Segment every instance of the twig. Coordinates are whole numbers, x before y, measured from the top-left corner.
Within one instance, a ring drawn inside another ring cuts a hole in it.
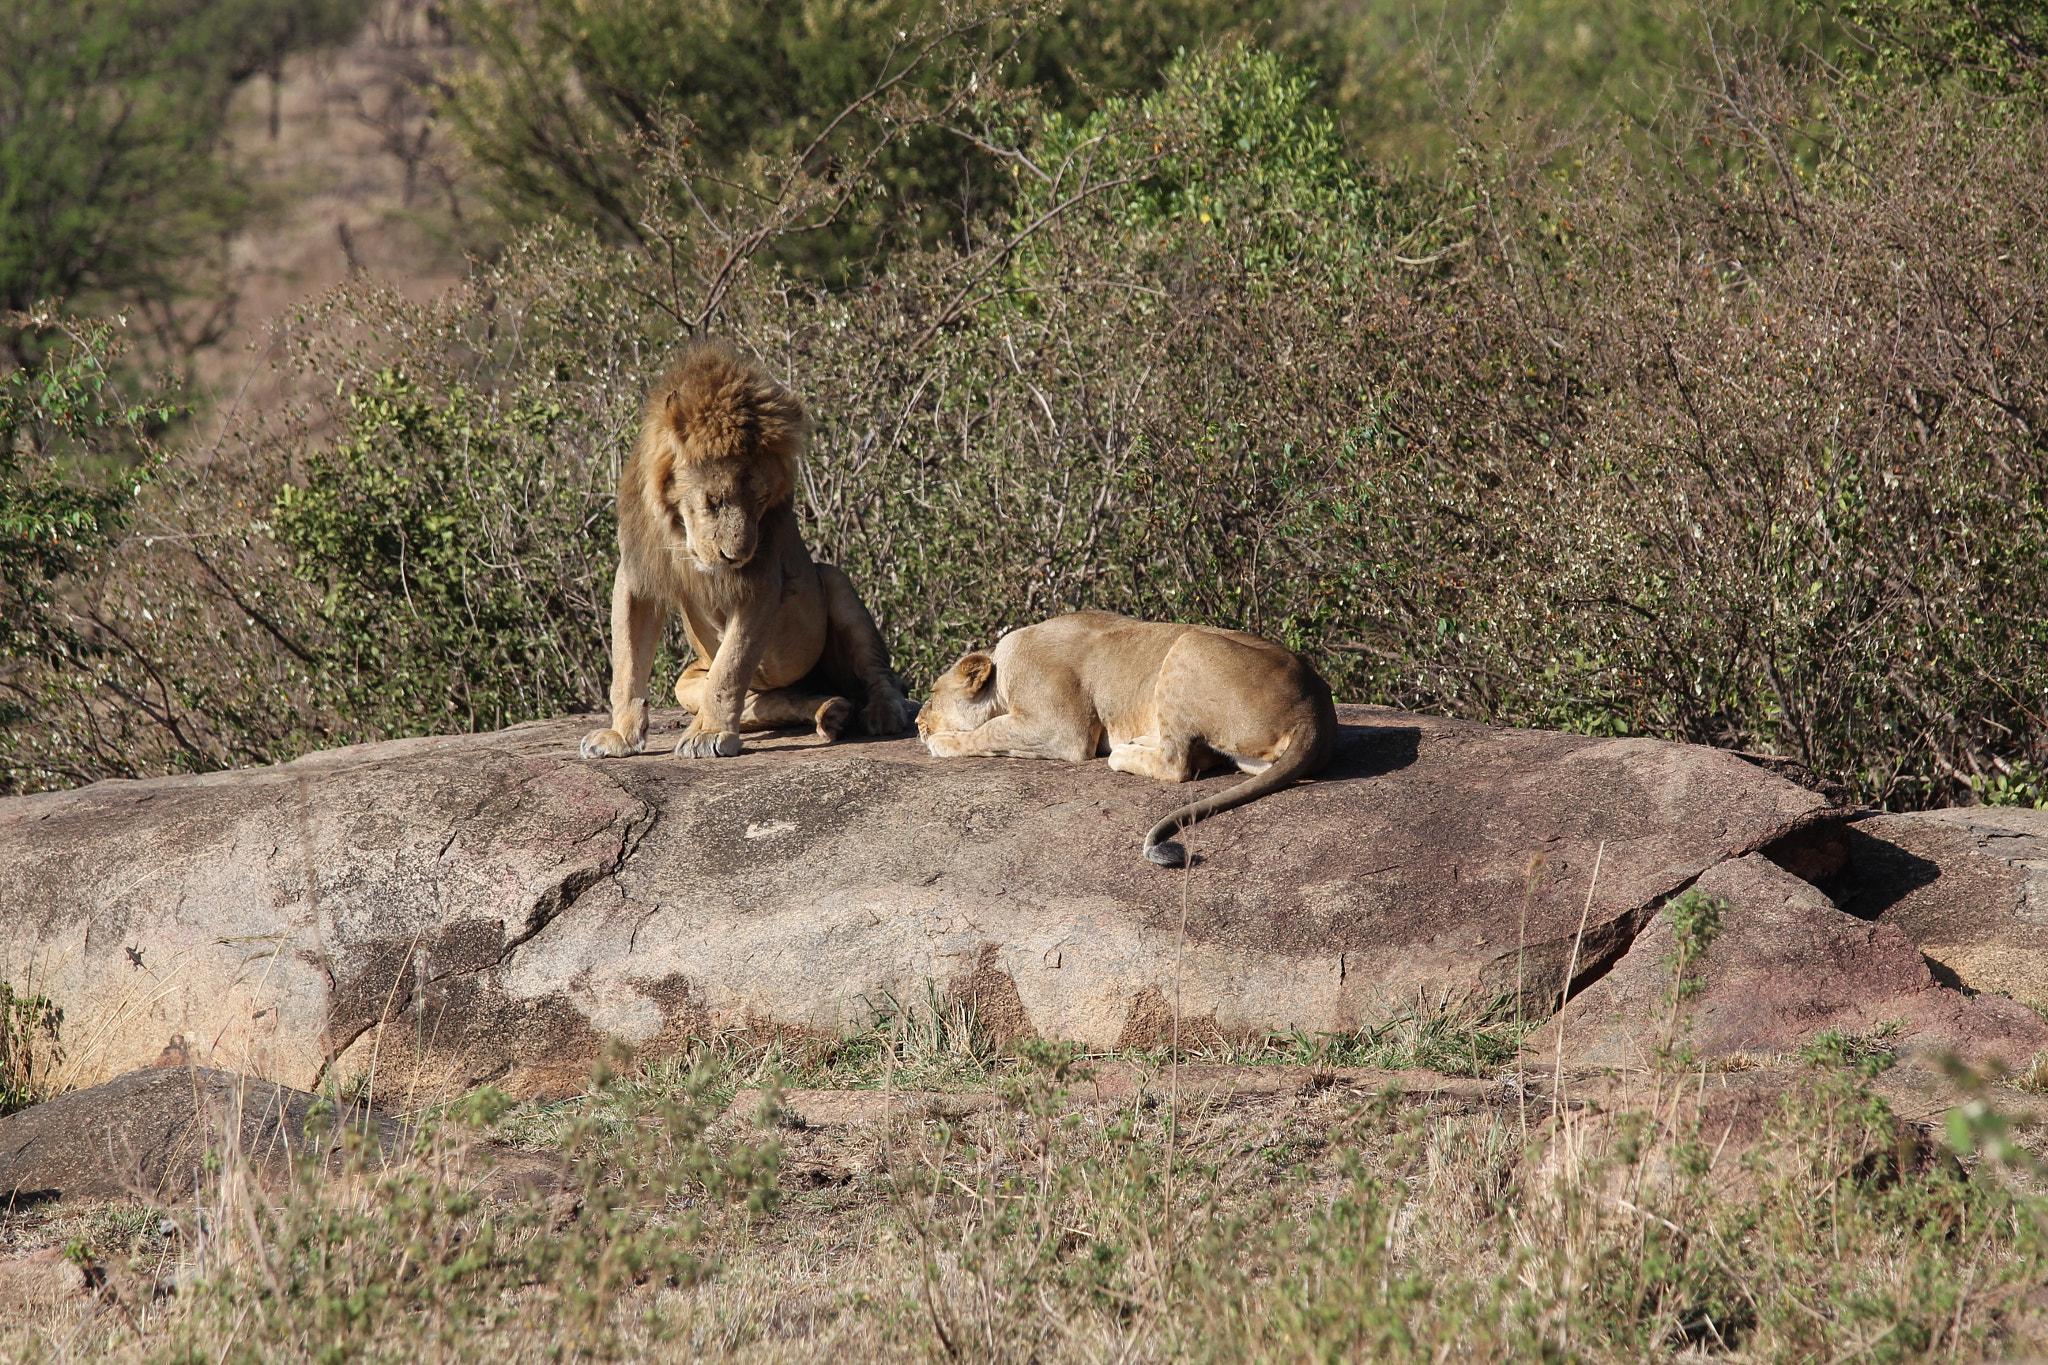
[[[1569,999],[1571,983],[1576,975],[1576,967],[1597,884],[1604,858],[1604,839],[1598,846],[1595,865],[1570,955],[1560,998],[1560,1011]],[[1561,1076],[1562,1055],[1563,1020],[1559,1019],[1559,1067]]]
[[[1175,1254],[1175,1154],[1178,1130],[1178,1081],[1180,1072],[1181,1008],[1182,966],[1194,854],[1183,830],[1182,839],[1185,852],[1182,867],[1181,896],[1174,960],[1168,1119],[1166,1151],[1167,1166],[1165,1184],[1166,1270],[1170,1270]]]

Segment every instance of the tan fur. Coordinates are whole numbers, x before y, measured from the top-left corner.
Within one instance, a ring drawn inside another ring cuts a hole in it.
[[[638,441],[621,477],[618,506],[620,559],[613,590],[611,725],[582,739],[585,758],[641,753],[648,725],[647,700],[653,657],[669,612],[681,612],[695,657],[676,684],[676,700],[694,715],[675,752],[692,758],[739,754],[742,732],[805,725],[834,740],[857,709],[840,691],[863,692],[860,720],[871,734],[895,734],[909,727],[911,713],[875,625],[843,571],[813,562],[801,538],[792,500],[807,421],[796,396],[721,342],[695,344],[649,394]]]
[[[1198,626],[1144,622],[1111,613],[1081,611],[1006,634],[991,651],[966,654],[938,679],[917,723],[928,751],[940,758],[977,755],[1049,758],[1078,762],[1106,755],[1111,769],[1182,783],[1227,763],[1256,777],[1170,814],[1146,835],[1146,858],[1166,866],[1181,866],[1186,852],[1168,836],[1209,815],[1243,804],[1322,769],[1335,746],[1336,720],[1328,685],[1293,652],[1248,633]]]

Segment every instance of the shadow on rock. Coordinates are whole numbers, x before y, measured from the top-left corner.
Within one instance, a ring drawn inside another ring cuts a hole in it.
[[[1421,733],[1419,727],[1398,725],[1382,726],[1341,725],[1332,761],[1319,777],[1325,781],[1372,778],[1385,775],[1410,766],[1419,758]]]
[[[1848,850],[1847,866],[1837,880],[1827,888],[1843,911],[1865,921],[1877,921],[1886,910],[1942,877],[1940,864],[1853,824],[1844,831]]]

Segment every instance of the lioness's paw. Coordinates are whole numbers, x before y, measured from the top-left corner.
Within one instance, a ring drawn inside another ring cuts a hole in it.
[[[579,755],[584,758],[609,757],[622,757],[642,752],[643,744],[630,742],[617,729],[605,729],[591,732],[582,738],[579,747]]]
[[[686,734],[679,742],[674,752],[677,757],[700,758],[732,757],[742,753],[742,740],[740,734],[733,732],[705,732]]]
[[[877,736],[889,736],[901,734],[914,728],[918,709],[905,699],[886,696],[872,698],[862,712],[862,725],[866,733]]]
[[[829,742],[837,740],[852,717],[854,709],[851,702],[843,698],[832,698],[822,705],[816,713],[815,722],[817,735]]]
[[[931,755],[942,758],[965,756],[966,752],[961,735],[953,732],[924,733],[919,737]]]

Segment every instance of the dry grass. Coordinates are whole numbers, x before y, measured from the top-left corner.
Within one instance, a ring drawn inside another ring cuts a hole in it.
[[[1698,1074],[1588,1083],[1584,1101],[1554,1106],[1533,1083],[1458,1104],[1328,1086],[1295,1096],[1076,1105],[1085,1074],[1071,1050],[1041,1047],[1025,1062],[977,1059],[975,1073],[1009,1097],[1005,1107],[966,1120],[813,1130],[712,1119],[730,1090],[780,1066],[772,1052],[723,1047],[605,1081],[575,1101],[504,1108],[486,1090],[442,1111],[436,1136],[407,1158],[266,1190],[225,1152],[219,1180],[194,1206],[13,1214],[3,1234],[16,1247],[68,1242],[107,1277],[99,1297],[8,1321],[0,1349],[20,1360],[1036,1360],[1635,1360],[1707,1355],[1752,1360],[2011,1358],[2048,1344],[2048,1326],[2031,1305],[2048,1281],[2030,1157],[2009,1143],[1960,1165],[1924,1134],[1895,1120],[1853,1069],[1779,1072],[1743,1125],[1714,1104],[1731,1082]],[[456,1154],[481,1129],[563,1153],[565,1195],[483,1200]],[[955,1046],[928,1020],[923,1037],[899,1037],[884,1083],[962,1071]],[[1988,1111],[1964,1110],[1963,1147],[2005,1141]],[[827,1079],[831,1058],[792,1079]]]

